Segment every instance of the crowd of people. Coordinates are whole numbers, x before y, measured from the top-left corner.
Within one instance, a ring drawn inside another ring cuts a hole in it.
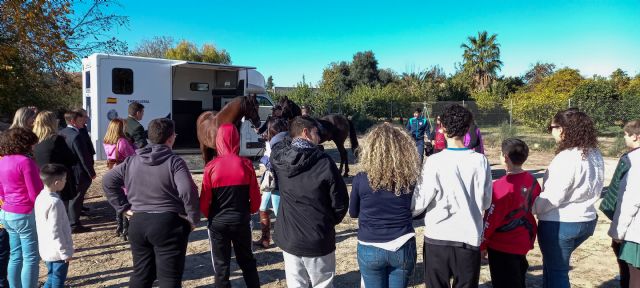
[[[558,112],[551,120],[548,128],[558,147],[540,185],[535,176],[523,169],[529,155],[529,147],[522,139],[512,138],[502,141],[500,160],[507,174],[494,182],[480,132],[469,109],[453,104],[437,115],[434,130],[418,109],[405,127],[384,123],[371,127],[357,156],[362,171],[353,178],[350,195],[334,161],[319,144],[321,124],[305,114],[289,121],[272,116],[263,128],[268,148],[260,162],[265,172],[258,180],[252,162],[239,156],[239,131],[231,124],[220,125],[216,138],[217,157],[205,165],[201,189],[197,188],[184,160],[171,150],[177,136],[173,121],[165,118],[150,120],[147,132],[139,122],[144,115],[144,105],[131,103],[128,120],[112,119],[103,142],[110,170],[102,177],[102,188],[119,221],[128,218],[128,238],[134,262],[129,287],[151,287],[157,279],[159,287],[181,287],[189,236],[204,215],[210,242],[216,287],[230,287],[230,265],[232,248],[247,287],[261,286],[252,246],[271,247],[271,209],[276,217],[273,241],[283,252],[287,287],[333,287],[336,270],[336,227],[347,214],[358,219],[357,259],[364,287],[407,287],[416,267],[418,237],[423,237],[424,283],[429,287],[478,287],[481,259],[487,256],[493,287],[526,287],[527,256],[537,238],[543,259],[543,287],[570,287],[569,276],[571,254],[595,232],[597,218],[596,204],[604,185],[604,161],[599,150],[594,123],[588,115],[574,108]],[[92,147],[86,129],[87,111],[78,110],[65,113],[66,127],[58,132],[55,114],[30,107],[18,110],[13,126],[0,134],[0,221],[4,227],[0,232],[0,286],[37,287],[39,258],[43,259],[49,272],[45,287],[63,287],[73,251],[72,234],[90,230],[79,222],[85,193],[95,176]],[[640,221],[635,217],[639,211],[640,159],[636,151],[640,144],[640,121],[631,121],[624,126],[625,141],[630,150],[622,156],[600,209],[612,221],[609,232],[620,269],[622,287],[640,287]],[[260,211],[261,237],[252,244],[251,215]],[[424,235],[417,236],[412,223],[417,219],[424,221]],[[424,158],[427,143],[434,149]]]

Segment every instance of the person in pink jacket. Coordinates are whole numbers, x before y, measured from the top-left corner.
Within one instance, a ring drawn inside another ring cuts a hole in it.
[[[39,170],[36,162],[27,155],[32,153],[33,147],[38,141],[37,136],[29,130],[22,128],[12,128],[0,134],[0,194],[0,199],[3,203],[0,212],[0,221],[8,232],[11,250],[8,268],[8,280],[10,287],[37,287],[39,270],[39,258],[35,216],[33,210],[36,197],[44,187],[39,175]]]
[[[110,170],[114,166],[124,161],[128,157],[135,154],[135,148],[125,136],[124,121],[125,120],[118,118],[111,120],[108,126],[107,131],[103,140],[103,145],[105,152],[107,155],[107,164]]]

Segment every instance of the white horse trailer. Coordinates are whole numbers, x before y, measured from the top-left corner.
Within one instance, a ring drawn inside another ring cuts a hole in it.
[[[204,111],[220,111],[224,105],[239,96],[256,95],[260,106],[259,111],[262,122],[272,113],[273,101],[266,92],[264,76],[252,67],[151,58],[101,54],[94,54],[82,60],[83,74],[83,105],[91,118],[88,124],[92,142],[95,147],[97,161],[106,159],[102,143],[109,121],[115,118],[128,118],[128,105],[132,102],[139,102],[145,106],[145,113],[141,123],[145,128],[152,119],[164,117],[174,119],[176,126],[176,131],[179,135],[176,140],[175,149],[193,151],[199,147],[196,132],[196,119]],[[245,156],[259,156],[263,151],[264,143],[254,130],[250,121],[242,121],[240,155]]]

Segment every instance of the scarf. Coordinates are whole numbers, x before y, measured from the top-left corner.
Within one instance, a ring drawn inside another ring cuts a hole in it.
[[[316,148],[316,145],[305,139],[301,138],[296,138],[292,140],[291,146],[295,148],[302,149],[311,149]]]

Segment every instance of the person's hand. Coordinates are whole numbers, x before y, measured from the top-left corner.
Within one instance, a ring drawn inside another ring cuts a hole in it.
[[[618,239],[612,239],[613,241],[614,242],[618,244],[622,243],[622,240]]]
[[[94,175],[91,177],[93,181],[94,180],[95,180],[97,176],[98,175]]]
[[[127,216],[127,219],[130,219],[133,214],[134,213],[130,210],[128,210],[123,213],[126,218]]]
[[[74,257],[70,257],[66,259],[65,262],[65,263],[69,263],[72,259]]]
[[[488,253],[488,251],[486,250],[482,250],[481,253],[481,259],[487,259]]]

